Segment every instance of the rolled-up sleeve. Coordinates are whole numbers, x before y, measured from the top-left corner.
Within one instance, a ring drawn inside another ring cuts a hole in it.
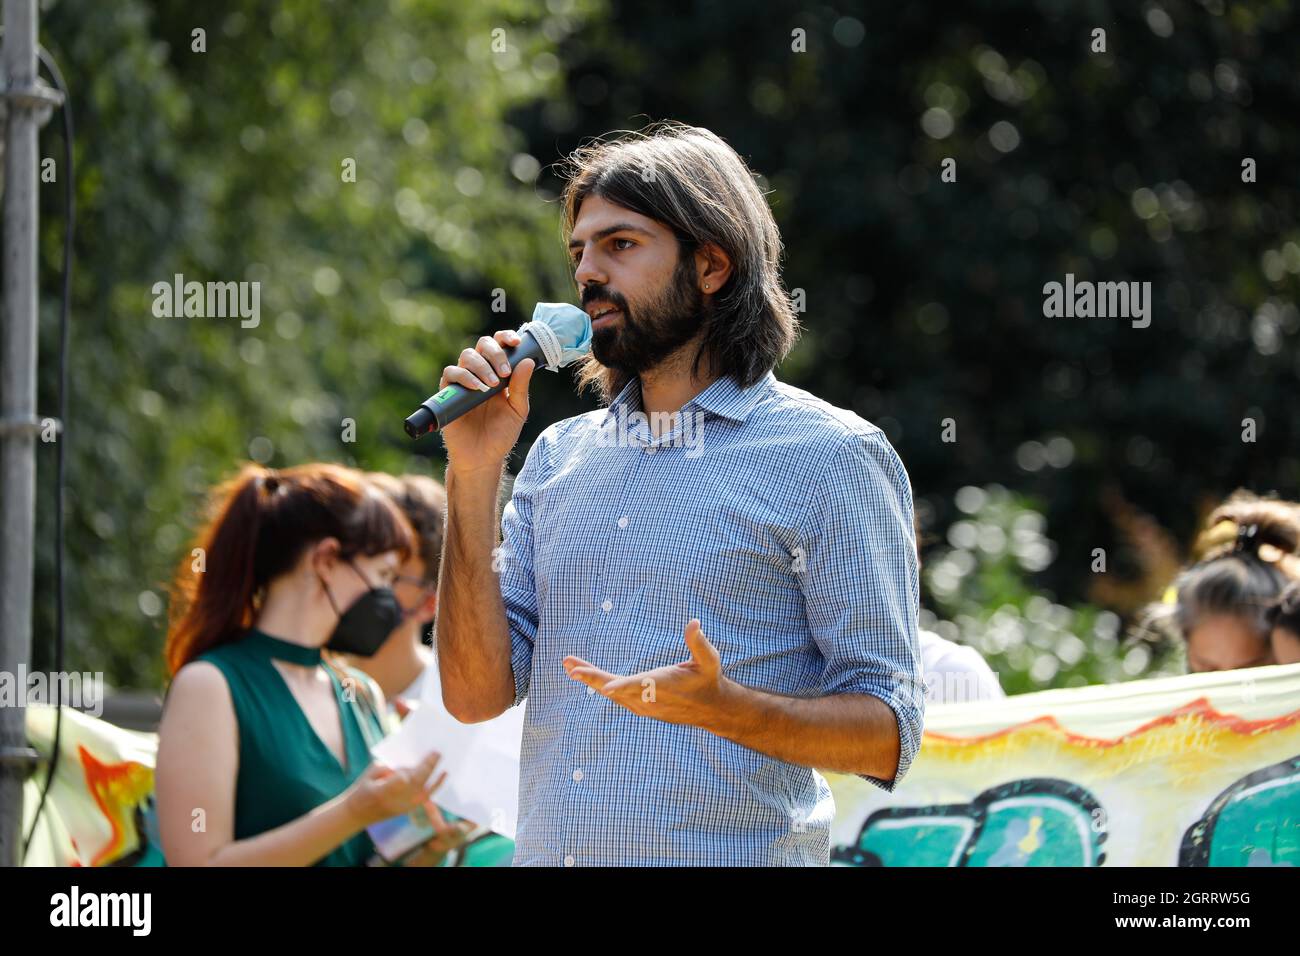
[[[890,792],[904,777],[919,750],[924,718],[924,683],[918,635],[919,583],[910,481],[897,454],[882,432],[852,433],[829,457],[826,469],[811,496],[801,531],[804,567],[800,576],[811,634],[825,661],[819,687],[822,695],[867,694],[880,699],[892,709],[898,726],[900,757],[892,781],[865,774],[858,775]]]
[[[538,627],[538,606],[534,571],[533,498],[545,460],[548,436],[545,432],[534,443],[514,483],[511,496],[504,509],[502,517],[502,540],[496,559],[503,602],[511,636],[511,664],[516,690],[514,705],[521,703],[529,693],[533,649]]]

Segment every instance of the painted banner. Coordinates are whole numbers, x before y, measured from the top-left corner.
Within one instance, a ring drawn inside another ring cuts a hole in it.
[[[160,865],[162,860],[152,812],[157,735],[128,731],[63,706],[58,763],[55,774],[24,862],[28,866],[95,866]],[[54,739],[55,709],[49,705],[28,704],[25,723],[29,742],[42,758],[37,772],[23,784],[23,833],[26,837],[39,803]]]
[[[928,706],[922,748],[903,782],[891,794],[857,777],[827,773],[838,806],[832,833],[832,866],[1300,866],[1300,665],[1286,665],[1058,690],[969,703]]]
[[[832,865],[853,866],[1293,866],[1300,865],[1300,664],[1034,693],[997,700],[928,707],[922,751],[893,795],[857,777],[827,773],[838,807],[832,835]],[[151,805],[156,735],[129,732],[65,708],[58,771],[26,861],[27,865],[148,865],[162,862]],[[29,741],[47,760],[53,736],[53,709],[33,704],[26,715]],[[509,841],[495,836],[493,845],[473,848],[461,865],[503,865],[509,862]],[[24,834],[35,812],[44,767],[24,788]]]

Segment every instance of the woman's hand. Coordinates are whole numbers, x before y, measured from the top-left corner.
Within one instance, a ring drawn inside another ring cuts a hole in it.
[[[449,824],[433,802],[429,801],[425,806],[426,814],[435,831],[435,836],[403,860],[402,865],[408,867],[430,867],[440,865],[450,851],[458,849],[464,845],[469,836],[478,826],[471,821],[461,819]]]
[[[415,768],[397,769],[378,763],[372,764],[345,792],[345,804],[355,820],[359,822],[361,828],[410,812],[418,807],[430,804],[430,796],[444,783],[446,772],[439,774],[429,786],[425,785],[440,759],[440,754],[433,750]]]

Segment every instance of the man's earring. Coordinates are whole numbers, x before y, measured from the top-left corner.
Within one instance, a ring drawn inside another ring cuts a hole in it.
[[[707,282],[703,287],[706,292],[710,289],[710,286]]]

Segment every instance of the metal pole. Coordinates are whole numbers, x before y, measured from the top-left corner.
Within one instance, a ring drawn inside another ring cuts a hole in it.
[[[36,414],[37,308],[37,221],[38,131],[43,110],[48,116],[49,102],[37,82],[37,0],[4,0],[3,78],[7,115],[4,156],[3,255],[3,340],[0,355],[0,676],[13,683],[30,660],[35,509],[35,442],[39,424]],[[13,866],[21,863],[22,787],[36,758],[26,742],[24,706],[0,706],[0,865]],[[26,705],[26,681],[14,688]]]

